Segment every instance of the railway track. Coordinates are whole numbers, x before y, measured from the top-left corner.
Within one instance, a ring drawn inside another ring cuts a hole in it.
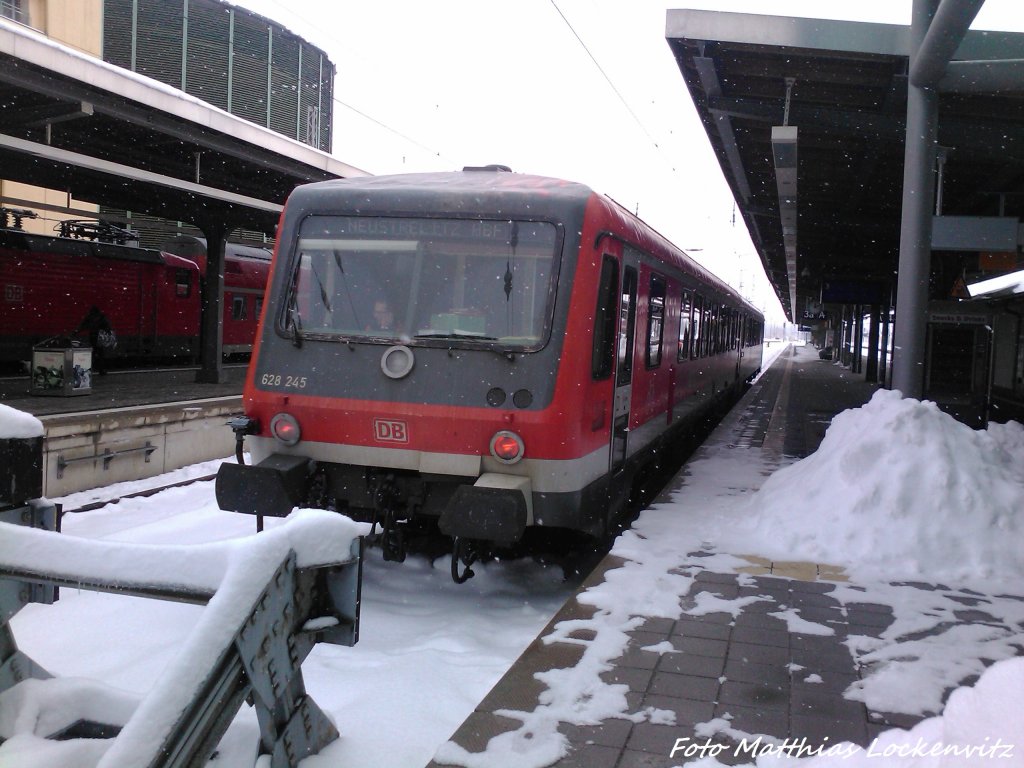
[[[69,508],[62,508],[61,515],[92,511],[128,498],[150,497],[169,489],[188,486],[200,482],[216,479],[216,473],[162,484],[140,490],[111,495],[110,497]]]

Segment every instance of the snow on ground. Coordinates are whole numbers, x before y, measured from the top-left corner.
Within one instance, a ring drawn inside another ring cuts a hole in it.
[[[637,615],[678,618],[681,601],[700,569],[727,570],[750,563],[735,555],[758,555],[776,561],[808,561],[844,567],[853,579],[829,594],[844,603],[871,602],[892,606],[896,621],[877,638],[851,637],[847,645],[869,674],[845,693],[879,711],[937,715],[908,732],[895,729],[879,740],[887,754],[862,754],[848,745],[845,754],[820,757],[821,761],[868,759],[871,765],[933,766],[939,758],[912,751],[918,740],[982,748],[998,740],[1013,746],[1007,765],[1024,766],[1024,736],[1020,703],[1024,682],[1024,663],[1008,658],[1024,652],[1024,597],[1024,556],[1024,428],[1019,424],[997,425],[975,433],[931,405],[881,390],[863,407],[836,416],[818,453],[778,470],[761,449],[736,447],[722,439],[692,462],[666,500],[647,509],[611,550],[627,562],[579,599],[599,609],[591,620],[560,623],[545,641],[576,642],[587,647],[581,662],[571,671],[555,670],[542,676],[550,688],[533,712],[503,712],[523,726],[493,739],[485,752],[472,754],[450,741],[439,748],[438,761],[475,768],[546,766],[569,748],[556,729],[558,721],[586,726],[610,717],[662,722],[660,713],[629,712],[624,687],[602,682],[600,675],[625,648],[625,633],[637,626]],[[751,597],[728,600],[705,594],[686,612],[739,611]],[[959,690],[943,712],[942,693],[984,672],[977,685]],[[955,615],[969,606],[990,618],[965,627]],[[785,762],[785,752],[759,758],[758,766]],[[814,349],[796,350],[797,362],[816,360]],[[904,582],[911,579],[939,584],[934,592]],[[780,605],[782,618],[800,620]],[[976,751],[963,764],[988,756]],[[947,754],[942,765],[961,764]],[[704,765],[720,764],[709,754]]]
[[[741,555],[760,555],[776,560],[810,560],[845,567],[853,580],[831,593],[843,603],[873,602],[891,606],[896,620],[879,638],[850,637],[849,648],[869,673],[845,694],[878,710],[933,715],[910,731],[888,730],[867,751],[840,744],[844,751],[812,757],[811,764],[928,766],[967,765],[998,758],[1001,765],[1024,766],[1024,660],[1017,658],[1024,642],[1024,568],[1021,528],[1024,511],[1024,427],[1016,423],[974,433],[931,406],[882,391],[867,405],[836,417],[820,452],[780,469],[760,451],[719,443],[691,463],[678,485],[619,538],[612,552],[626,562],[579,598],[597,609],[592,619],[560,623],[544,642],[578,642],[585,652],[577,667],[541,674],[548,689],[533,712],[502,712],[523,727],[494,739],[485,753],[469,754],[446,740],[570,593],[556,572],[531,562],[489,564],[467,586],[452,585],[445,560],[434,569],[424,558],[386,565],[371,551],[364,577],[362,635],[355,649],[318,646],[303,667],[309,692],[336,722],[343,736],[303,768],[336,768],[352,765],[411,768],[435,758],[457,765],[506,768],[549,765],[568,749],[557,723],[593,724],[610,717],[670,724],[671,712],[629,712],[624,686],[604,683],[599,676],[622,651],[641,616],[677,618],[682,600],[700,569],[727,570],[746,564]],[[201,608],[65,590],[58,605],[27,607],[12,621],[20,646],[50,671],[94,680],[139,695],[149,688],[201,614]],[[65,518],[68,536],[164,544],[199,543],[243,536],[252,531],[252,519],[217,510],[208,481]],[[223,765],[251,768],[256,719],[243,710],[222,745]],[[760,767],[790,762],[779,745],[752,757]],[[690,610],[741,610],[739,602],[710,597]],[[805,631],[817,631],[785,605],[775,613]],[[956,615],[967,607],[990,617],[966,626]],[[710,740],[730,727],[714,720],[703,727]],[[959,689],[943,704],[943,691],[980,675],[976,683]],[[711,753],[695,765],[720,765]],[[797,359],[815,359],[813,350],[800,350]],[[925,590],[910,581],[937,584]],[[936,754],[958,747],[961,755]]]
[[[86,754],[76,756],[68,745],[44,738],[56,730],[62,730],[93,710],[87,703],[91,693],[99,693],[98,702],[110,716],[110,700],[125,701],[120,691],[104,696],[95,685],[91,691],[71,679],[33,680],[0,694],[0,734],[6,740],[0,748],[0,760],[24,768],[43,760],[52,765],[54,757],[77,766],[149,766],[159,755],[159,747],[231,643],[279,566],[294,552],[296,568],[330,565],[347,560],[353,539],[368,532],[368,526],[323,510],[297,510],[280,524],[262,535],[186,546],[179,544],[132,545],[122,541],[79,538],[21,526],[10,526],[0,543],[0,560],[12,567],[35,571],[43,563],[51,574],[63,580],[128,585],[151,585],[152,589],[192,591],[212,596],[184,636],[175,653],[129,719],[121,717],[113,721],[124,728],[101,756],[97,744],[78,744]]]
[[[364,572],[360,641],[354,648],[318,645],[302,666],[307,690],[338,727],[342,737],[309,762],[310,766],[373,766],[401,768],[427,764],[436,749],[464,720],[571,593],[558,568],[545,568],[533,562],[475,564],[476,577],[462,587],[451,582],[447,558],[433,566],[423,557],[412,556],[403,564],[381,562],[379,550],[367,550]],[[56,605],[28,605],[11,622],[19,647],[49,672],[78,681],[102,681],[115,704],[121,695],[137,700],[158,684],[165,669],[178,663],[178,653],[204,615],[204,607],[124,596],[64,589]],[[67,537],[145,545],[197,545],[239,539],[254,533],[254,518],[218,510],[211,480],[164,491],[152,497],[129,498],[97,510],[65,516],[62,530]],[[61,742],[26,750],[24,741],[12,740],[0,745],[0,768],[38,768],[69,764],[81,768],[96,765],[103,752],[89,742]],[[244,707],[223,741],[218,765],[224,768],[253,768],[259,728],[252,710]],[[0,700],[0,729],[4,729],[5,715],[5,700]],[[97,702],[96,708],[118,711],[116,705]],[[268,531],[284,522],[267,519]],[[69,756],[70,743],[79,748]]]

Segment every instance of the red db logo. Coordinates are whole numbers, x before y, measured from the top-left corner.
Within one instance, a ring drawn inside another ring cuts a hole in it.
[[[408,443],[408,430],[405,422],[396,420],[374,419],[374,435],[376,440],[382,442]]]

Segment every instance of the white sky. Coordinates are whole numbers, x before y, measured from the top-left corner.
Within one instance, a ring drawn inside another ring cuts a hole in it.
[[[282,24],[327,52],[336,66],[334,155],[374,174],[458,169],[466,165],[507,164],[514,170],[580,181],[618,200],[780,320],[781,312],[740,219],[733,226],[733,201],[664,37],[667,8],[687,7],[714,10],[909,23],[911,0],[772,0],[696,0],[668,4],[654,0],[523,0],[500,3],[489,0],[377,0],[370,2],[323,0],[232,0]],[[1024,15],[1018,0],[988,0],[973,26],[1024,31]]]

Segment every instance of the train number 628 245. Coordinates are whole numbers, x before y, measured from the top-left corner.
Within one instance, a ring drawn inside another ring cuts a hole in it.
[[[261,385],[270,386],[283,386],[287,388],[294,388],[301,389],[306,387],[307,381],[307,377],[266,373],[261,376],[260,381]]]

